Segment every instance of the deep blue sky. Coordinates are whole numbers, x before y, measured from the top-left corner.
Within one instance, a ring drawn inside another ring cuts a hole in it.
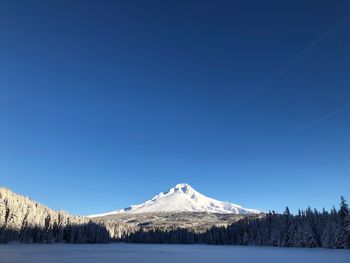
[[[202,193],[221,200],[231,201],[250,208],[282,211],[287,204],[293,211],[309,206],[328,209],[339,203],[340,194],[350,199],[350,51],[350,1],[166,1],[0,1],[0,184],[33,198],[55,209],[64,209],[76,214],[88,214],[113,210],[143,201],[180,182],[186,182]]]

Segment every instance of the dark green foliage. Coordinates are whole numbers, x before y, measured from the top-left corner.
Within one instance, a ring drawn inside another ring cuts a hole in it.
[[[119,241],[135,243],[168,243],[175,244],[179,243],[188,244],[196,243],[211,244],[245,245],[264,246],[295,247],[303,247],[346,248],[350,248],[350,218],[348,206],[342,197],[341,207],[338,211],[333,209],[330,213],[324,210],[321,212],[309,208],[305,211],[301,211],[296,215],[291,215],[288,206],[283,214],[278,214],[273,211],[262,217],[250,218],[248,217],[240,220],[226,227],[214,227],[202,233],[197,233],[192,230],[178,228],[172,229],[157,229],[149,231],[141,230],[130,233]]]

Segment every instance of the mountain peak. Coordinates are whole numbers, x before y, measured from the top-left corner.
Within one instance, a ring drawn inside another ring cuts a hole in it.
[[[176,187],[173,188],[179,188],[177,189],[182,188],[192,188],[189,184],[185,183],[180,183],[174,186]]]
[[[194,190],[189,184],[185,183],[181,183],[174,186],[174,187],[169,189],[167,192],[171,192],[180,191],[184,193],[188,193],[192,191],[194,191]]]
[[[98,217],[122,213],[127,213],[134,214],[141,213],[178,212],[204,212],[222,214],[255,214],[260,213],[260,211],[251,209],[244,208],[236,204],[220,201],[206,196],[196,191],[188,183],[181,183],[165,192],[162,192],[155,196],[151,199],[141,204],[136,205],[132,205],[126,208],[112,212],[89,216],[92,217]]]

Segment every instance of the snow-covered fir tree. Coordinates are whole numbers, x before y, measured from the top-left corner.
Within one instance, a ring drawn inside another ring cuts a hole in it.
[[[18,241],[31,243],[36,242],[74,242],[78,243],[87,242],[109,242],[109,234],[104,225],[96,223],[86,218],[76,216],[72,216],[63,211],[55,211],[44,206],[24,196],[16,194],[5,188],[0,188],[0,243],[14,241]]]

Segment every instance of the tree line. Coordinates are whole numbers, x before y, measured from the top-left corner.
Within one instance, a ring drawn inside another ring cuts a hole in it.
[[[0,243],[15,241],[30,243],[50,243],[57,242],[80,243],[97,243],[118,242],[141,243],[197,244],[242,245],[290,247],[301,247],[350,248],[350,213],[348,204],[342,196],[339,209],[334,208],[330,211],[320,211],[309,208],[296,214],[291,214],[287,206],[283,214],[279,214],[273,211],[261,216],[251,217],[245,217],[227,226],[215,227],[199,231],[190,228],[168,227],[146,229],[117,222],[99,220],[94,221],[84,217],[72,216],[66,212],[52,210],[24,196],[18,195],[5,188],[0,188]]]
[[[287,206],[283,214],[278,214],[273,211],[268,213],[263,217],[247,218],[242,219],[226,227],[213,227],[201,233],[197,233],[189,229],[156,229],[148,231],[141,229],[124,237],[121,241],[135,243],[153,243],[192,244],[196,243],[203,244],[258,246],[295,247],[303,247],[312,248],[316,247],[329,248],[350,248],[350,215],[349,208],[344,198],[342,196],[339,210],[334,208],[329,212],[324,210],[321,212],[309,208],[304,211],[300,211],[295,215],[291,214]]]
[[[0,243],[6,243],[14,241],[29,243],[47,243],[58,242],[81,243],[98,243],[110,241],[110,234],[103,224],[97,223],[85,218],[76,216],[72,216],[63,211],[56,211],[48,208],[24,196],[16,194],[5,188],[0,188]]]

